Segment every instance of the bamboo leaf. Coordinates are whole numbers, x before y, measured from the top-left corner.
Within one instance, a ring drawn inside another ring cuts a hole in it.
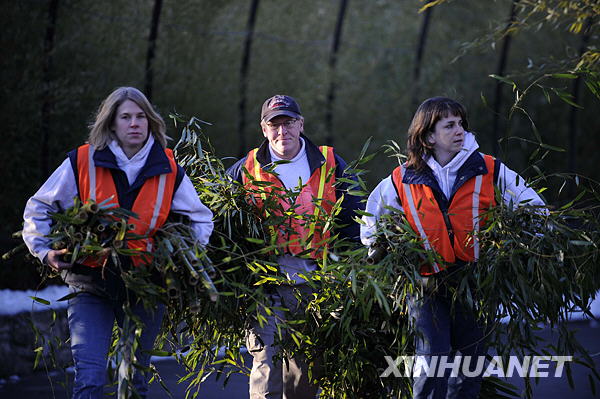
[[[29,296],[32,300],[38,303],[48,306],[51,304],[50,301],[46,300],[42,298],[33,296]]]

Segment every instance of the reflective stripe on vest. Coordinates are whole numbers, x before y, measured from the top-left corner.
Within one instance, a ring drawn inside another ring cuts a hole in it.
[[[411,216],[409,220],[413,229],[417,228],[416,229],[423,241],[423,244],[426,250],[432,250],[432,247],[430,243],[427,235],[424,230],[421,220],[418,215],[417,209],[414,202],[413,195],[410,185],[405,183],[401,183],[404,189],[404,193],[409,193],[409,195],[405,195],[409,206],[409,214],[407,214]],[[434,273],[440,272],[440,266],[434,261],[432,266]],[[400,173],[398,182],[401,182],[403,174],[402,165],[398,167]],[[406,208],[404,213],[406,214]]]
[[[268,178],[271,174],[263,174],[261,166],[256,157],[257,151],[258,153],[258,148],[251,151],[252,155],[252,160],[254,167],[248,166],[251,168],[248,170],[253,170],[252,176],[256,179],[260,181],[269,181]],[[270,234],[270,245],[276,244],[278,236],[274,226],[270,225],[268,227]],[[263,204],[267,199],[267,194],[265,190],[258,190],[263,201]],[[265,215],[268,218],[270,215],[268,209],[264,209]],[[280,192],[280,195],[283,195],[283,192]],[[274,180],[279,180],[278,178]],[[250,157],[250,154],[247,156]]]
[[[128,248],[141,251],[152,252],[152,237],[155,233],[165,222],[169,214],[173,196],[177,172],[177,167],[171,149],[164,149],[170,164],[171,172],[148,178],[141,187],[132,207],[131,211],[137,214],[138,218],[131,218],[128,222],[133,224],[134,228],[130,233],[150,237],[146,238],[126,241]],[[94,149],[91,145],[87,144],[78,148],[77,161],[79,191],[80,199],[84,203],[91,199],[97,202],[102,202],[108,200],[107,204],[118,206],[118,195],[110,169],[95,166],[93,160]],[[107,258],[101,259],[89,257],[80,262],[91,267],[103,266]],[[135,266],[152,261],[148,253],[132,257]]]
[[[475,176],[464,183],[453,196],[447,212],[447,216],[454,235],[453,243],[450,239],[450,235],[444,216],[430,187],[420,184],[410,184],[402,182],[403,166],[396,168],[392,174],[392,178],[408,221],[413,228],[423,240],[423,246],[428,250],[432,249],[443,258],[446,263],[454,263],[458,260],[472,262],[479,258],[479,243],[476,233],[483,222],[482,218],[489,208],[495,205],[493,177],[494,173],[494,158],[484,154],[484,159],[487,169],[487,174]],[[445,269],[445,265],[434,262],[432,265],[423,265],[420,270],[421,274],[426,275],[434,274]]]
[[[320,167],[316,169],[298,194],[294,203],[290,203],[283,184],[276,174],[265,170],[261,166],[256,157],[258,149],[254,149],[248,153],[244,167],[252,177],[252,180],[243,172],[242,181],[246,188],[251,191],[258,206],[262,207],[270,197],[278,204],[276,209],[263,209],[266,218],[273,216],[281,217],[288,212],[293,205],[295,215],[304,215],[304,217],[295,217],[291,215],[287,218],[288,224],[284,226],[269,226],[271,238],[271,244],[276,244],[281,252],[296,255],[312,248],[311,257],[315,259],[325,254],[326,248],[325,242],[330,236],[329,230],[322,233],[336,201],[334,184],[336,179],[333,171],[336,166],[334,153],[332,147],[322,146],[320,150],[326,160]],[[255,185],[254,181],[270,182],[270,185]],[[321,214],[321,207],[325,214]]]
[[[318,192],[314,214],[314,221],[311,223],[309,231],[309,237],[312,237],[314,235],[316,224],[322,204],[323,195],[325,187],[325,181],[327,177],[328,169],[328,165],[325,161],[321,167],[319,181],[319,185]],[[320,147],[322,154],[327,161],[328,158],[328,153],[329,147],[324,146]],[[311,240],[308,244],[307,248],[312,248],[313,241]],[[333,152],[332,150],[331,159],[334,159]],[[335,202],[335,193],[334,195],[333,202]],[[329,208],[329,213],[331,210]],[[334,165],[335,167],[335,160]]]

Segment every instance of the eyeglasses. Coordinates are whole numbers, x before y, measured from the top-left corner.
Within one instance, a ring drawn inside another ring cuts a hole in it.
[[[266,125],[268,129],[272,131],[276,131],[280,129],[279,128],[283,126],[284,128],[288,129],[294,126],[298,119],[290,119],[280,123],[275,123],[267,122]]]

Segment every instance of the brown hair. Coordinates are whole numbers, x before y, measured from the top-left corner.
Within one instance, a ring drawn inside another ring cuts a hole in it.
[[[465,107],[456,101],[449,98],[441,97],[434,97],[426,100],[418,107],[414,115],[408,130],[407,150],[408,154],[407,167],[411,167],[419,171],[423,169],[425,165],[423,158],[426,155],[433,155],[433,147],[428,141],[428,136],[434,131],[436,123],[443,118],[450,116],[459,116],[462,120],[462,125],[465,130],[468,130],[468,126],[467,115]]]
[[[99,150],[105,148],[115,137],[112,127],[116,114],[117,108],[125,101],[130,100],[136,103],[144,112],[148,120],[148,125],[149,131],[160,144],[165,148],[167,143],[166,126],[164,121],[160,115],[156,112],[144,94],[138,89],[131,87],[119,87],[112,92],[101,104],[98,109],[94,122],[90,126],[90,132],[88,138],[89,143]]]

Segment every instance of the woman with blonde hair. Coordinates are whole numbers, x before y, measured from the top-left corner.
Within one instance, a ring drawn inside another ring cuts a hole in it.
[[[171,150],[165,148],[167,139],[165,123],[141,91],[132,87],[120,87],[113,91],[102,103],[90,128],[89,142],[68,153],[68,157],[28,201],[24,213],[23,238],[31,253],[49,267],[60,273],[72,292],[77,294],[68,301],[68,319],[75,372],[73,398],[101,398],[106,380],[107,356],[115,320],[121,327],[124,319],[124,305],[128,304],[143,326],[135,356],[138,364],[147,369],[151,358],[146,351],[152,348],[161,324],[164,306],[160,305],[153,309],[145,309],[125,287],[118,268],[111,259],[83,258],[71,264],[60,258],[68,251],[51,249],[47,235],[51,232],[52,219],[50,214],[72,207],[76,196],[84,203],[89,200],[112,203],[137,214],[138,218],[129,218],[134,227],[133,232],[147,238],[136,240],[136,245],[152,252],[151,238],[173,212],[189,218],[197,240],[202,246],[207,243],[213,227],[211,211],[201,203],[189,178],[175,161]],[[148,376],[143,372],[135,371],[131,383],[140,398],[146,397]],[[149,261],[141,256],[120,258],[121,267],[127,268]]]

